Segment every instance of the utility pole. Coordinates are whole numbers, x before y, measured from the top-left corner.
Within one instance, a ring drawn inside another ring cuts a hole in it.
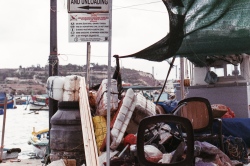
[[[49,64],[49,76],[58,76],[58,69],[59,63],[57,49],[57,0],[50,0],[50,47]],[[50,120],[53,115],[54,115],[58,108],[58,101],[51,98],[49,98],[49,131],[51,128]]]

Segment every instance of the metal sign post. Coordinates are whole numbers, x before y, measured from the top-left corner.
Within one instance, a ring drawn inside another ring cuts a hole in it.
[[[109,36],[108,53],[108,87],[111,87],[111,55],[112,37],[112,0],[109,0]],[[108,88],[107,97],[108,97],[107,114],[107,126],[106,149],[107,149],[106,164],[108,166],[110,166],[110,111],[111,107],[110,102],[110,97],[111,93],[110,88]]]
[[[77,0],[71,1],[73,0],[68,0],[69,26],[69,42],[87,42],[87,66],[86,79],[87,85],[89,88],[89,76],[90,54],[90,42],[108,42],[108,71],[107,73],[108,77],[107,106],[107,124],[106,151],[106,166],[110,166],[110,114],[111,106],[110,102],[111,98],[111,89],[108,87],[111,87],[111,53],[112,21],[112,0],[89,1]]]

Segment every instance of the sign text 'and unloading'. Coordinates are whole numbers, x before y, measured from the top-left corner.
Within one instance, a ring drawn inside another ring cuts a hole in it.
[[[71,13],[95,13],[108,12],[108,0],[68,0],[68,12]]]

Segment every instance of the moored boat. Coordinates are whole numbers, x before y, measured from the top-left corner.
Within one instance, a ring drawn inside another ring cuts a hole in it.
[[[48,102],[49,99],[48,96],[42,95],[33,95],[29,101],[29,110],[47,110],[49,109]]]
[[[40,130],[36,132],[34,128],[33,127],[33,132],[31,134],[30,139],[29,137],[28,143],[29,145],[33,145],[33,150],[37,157],[42,158],[43,158],[46,152],[46,148],[48,144],[49,140],[49,134],[48,136],[49,129],[46,129]]]
[[[18,154],[22,151],[21,150],[20,148],[10,148],[12,149],[3,148],[1,159],[3,160],[12,159],[18,158]]]
[[[4,108],[4,101],[6,96],[7,98],[7,109],[11,109],[15,107],[13,107],[14,105],[14,103],[13,96],[6,95],[6,93],[4,92],[0,92],[0,108]]]
[[[16,104],[17,105],[26,105],[29,99],[29,96],[15,96],[15,99],[14,97]]]

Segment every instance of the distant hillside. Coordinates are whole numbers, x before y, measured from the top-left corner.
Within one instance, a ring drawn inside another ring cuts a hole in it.
[[[159,85],[159,81],[154,78],[152,74],[144,72],[131,69],[123,68],[122,67],[121,72],[122,80],[125,82],[131,83],[133,85],[140,85],[151,86],[155,86]]]
[[[46,82],[49,76],[49,66],[42,67],[38,65],[39,66],[35,66],[24,68],[21,66],[15,69],[0,69],[0,91],[4,91],[8,93],[27,94],[41,94],[46,93]],[[155,86],[159,85],[159,81],[155,79],[152,74],[144,72],[125,68],[120,69],[122,79],[125,83],[129,83],[133,85]],[[90,69],[90,86],[94,86],[101,83],[102,80],[107,78],[107,74],[108,66],[106,65],[101,65],[92,63]],[[78,65],[69,64],[67,65],[59,65],[59,76],[76,75],[85,77],[86,73],[86,65],[82,66]],[[115,70],[115,67],[111,67],[111,75],[112,77]]]

